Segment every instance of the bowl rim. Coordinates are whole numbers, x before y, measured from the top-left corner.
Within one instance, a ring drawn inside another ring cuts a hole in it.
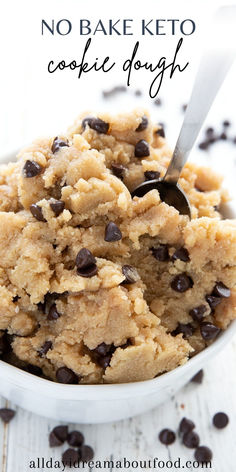
[[[36,376],[10,364],[4,361],[0,360],[0,370],[4,375],[1,382],[7,382],[14,387],[18,387],[22,389],[41,394],[56,399],[75,401],[83,400],[110,401],[117,399],[133,397],[142,395],[144,396],[154,392],[168,384],[173,382],[177,376],[187,374],[190,370],[196,373],[202,366],[223,348],[236,334],[236,318],[230,324],[217,338],[212,344],[191,358],[184,364],[168,372],[161,374],[155,378],[147,380],[134,382],[115,384],[86,384],[72,385],[64,384]],[[235,203],[231,201],[223,205],[228,217],[236,217]],[[10,159],[14,159],[18,151],[7,153],[0,158],[0,165],[7,163]]]

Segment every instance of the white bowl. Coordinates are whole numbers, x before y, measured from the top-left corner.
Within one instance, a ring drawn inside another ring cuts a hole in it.
[[[133,383],[108,385],[64,385],[34,376],[4,362],[0,360],[0,393],[5,397],[25,409],[41,415],[61,421],[83,423],[104,423],[119,420],[137,415],[147,411],[159,405],[171,397],[193,377],[213,357],[226,346],[236,332],[236,319],[226,331],[221,333],[214,343],[191,359],[184,365],[151,380]],[[235,216],[232,206],[227,206],[227,216]],[[0,162],[6,162],[14,159],[14,154],[4,157]]]

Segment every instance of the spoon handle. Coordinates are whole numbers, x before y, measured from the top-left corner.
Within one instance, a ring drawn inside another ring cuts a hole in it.
[[[168,183],[176,184],[178,180],[183,167],[194,144],[201,128],[215,97],[227,74],[235,58],[236,48],[236,6],[232,5],[218,9],[213,21],[212,28],[209,33],[209,37],[206,38],[207,46],[201,60],[194,84],[190,100],[187,107],[183,123],[172,158],[164,178]]]

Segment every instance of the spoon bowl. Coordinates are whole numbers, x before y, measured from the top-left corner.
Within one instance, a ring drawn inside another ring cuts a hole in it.
[[[191,220],[191,207],[188,199],[186,195],[179,185],[168,182],[164,180],[155,179],[155,180],[146,181],[140,184],[132,193],[132,197],[136,196],[138,197],[142,197],[148,192],[154,189],[157,189],[160,195],[160,199],[169,205],[174,207],[178,210],[181,215],[187,215]]]

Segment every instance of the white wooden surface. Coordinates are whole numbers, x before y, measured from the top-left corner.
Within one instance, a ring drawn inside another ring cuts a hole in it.
[[[86,443],[90,444],[95,450],[95,460],[103,461],[112,458],[119,460],[125,457],[129,460],[149,460],[157,456],[161,460],[176,460],[179,456],[183,462],[193,459],[193,451],[181,445],[179,439],[172,445],[168,447],[161,444],[158,439],[158,434],[161,429],[167,427],[176,430],[180,419],[184,416],[192,419],[196,424],[196,429],[200,436],[202,445],[207,445],[213,450],[214,456],[211,469],[215,472],[235,472],[236,454],[235,416],[236,406],[236,377],[235,373],[236,359],[236,337],[231,344],[210,363],[205,368],[204,382],[200,385],[191,383],[186,386],[173,398],[158,408],[138,417],[111,424],[91,425],[82,425],[76,424],[70,425],[70,429],[79,429],[85,435]],[[1,406],[9,406],[16,409],[16,416],[8,426],[0,425],[1,472],[21,472],[31,470],[29,466],[30,461],[40,458],[60,460],[61,453],[66,447],[52,449],[48,447],[48,432],[59,423],[29,413],[1,398]],[[219,411],[225,411],[230,415],[230,422],[228,427],[223,430],[217,430],[211,425],[212,416]],[[140,467],[131,470],[145,470]],[[160,470],[169,471],[168,467]],[[48,469],[52,470],[63,470],[61,469]],[[197,469],[187,469],[192,471]],[[37,470],[45,470],[41,468]]]

